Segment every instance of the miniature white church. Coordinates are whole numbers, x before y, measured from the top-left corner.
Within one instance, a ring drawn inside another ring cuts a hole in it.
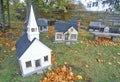
[[[27,32],[24,33],[16,43],[16,49],[18,57],[18,60],[20,67],[21,72],[23,77],[24,77],[28,76],[32,74],[42,72],[46,67],[47,69],[47,67],[52,65],[51,60],[51,51],[53,51],[41,42],[39,40],[39,34],[38,27],[36,22],[34,13],[33,8],[32,6],[31,6],[29,18],[27,28]]]

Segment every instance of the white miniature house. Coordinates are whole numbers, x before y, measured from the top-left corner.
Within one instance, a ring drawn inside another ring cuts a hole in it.
[[[69,23],[61,22],[63,23],[60,22],[56,22],[55,25],[55,40],[54,41],[58,43],[65,42],[67,42],[76,43],[78,39],[78,28],[76,24]]]
[[[47,69],[47,67],[52,65],[51,62],[51,51],[53,51],[41,42],[39,40],[39,33],[37,24],[35,18],[33,10],[33,7],[31,6],[29,18],[27,28],[27,32],[24,33],[17,42],[16,45],[16,49],[18,57],[18,60],[20,67],[21,72],[23,77],[24,77],[28,76],[32,74],[42,72],[46,67]]]

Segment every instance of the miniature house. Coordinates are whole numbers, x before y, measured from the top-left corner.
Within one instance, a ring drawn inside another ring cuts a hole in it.
[[[48,23],[47,19],[43,18],[39,18],[37,21],[39,32],[44,32],[48,31]]]
[[[78,36],[78,28],[76,24],[67,23],[63,22],[62,23],[58,22],[56,22],[55,25],[55,42],[73,42],[71,43],[76,42],[77,42]]]
[[[39,40],[39,33],[37,24],[35,18],[32,6],[31,6],[29,18],[27,28],[27,32],[24,33],[16,43],[16,49],[18,57],[18,60],[20,67],[21,72],[23,77],[25,77],[35,73],[39,73],[43,71],[43,70],[49,66],[51,66],[51,51],[53,51],[41,42]]]

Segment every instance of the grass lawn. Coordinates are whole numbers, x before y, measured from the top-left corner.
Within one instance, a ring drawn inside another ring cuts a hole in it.
[[[74,74],[78,74],[82,75],[83,79],[78,81],[79,82],[119,82],[120,80],[120,40],[118,39],[116,43],[118,45],[116,46],[111,46],[99,45],[95,45],[93,42],[93,38],[91,34],[90,34],[85,30],[81,30],[78,32],[82,32],[84,34],[79,35],[79,39],[77,44],[73,44],[67,45],[64,43],[57,44],[52,42],[47,36],[48,36],[48,33],[41,33],[40,36],[40,41],[41,41],[49,47],[55,52],[55,57],[57,62],[57,66],[61,65],[65,62],[72,67]],[[42,80],[44,76],[44,74],[39,75],[35,74],[30,76],[30,77],[23,78],[20,74],[19,64],[18,66],[16,51],[12,48],[15,46],[4,46],[5,42],[3,42],[1,38],[0,41],[0,82],[39,82],[41,78]],[[13,38],[11,38],[11,35],[5,37],[7,38],[6,42],[15,41],[18,39],[21,34],[18,35]],[[16,29],[12,29],[11,28],[12,32],[16,32],[16,30],[22,33],[22,29],[20,30]],[[0,38],[4,37],[2,36],[0,36]]]

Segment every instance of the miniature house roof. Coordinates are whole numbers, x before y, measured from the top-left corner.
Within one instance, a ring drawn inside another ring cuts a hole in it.
[[[73,28],[75,28],[78,32],[78,28],[76,24],[67,23],[63,22],[55,22],[55,31],[58,32],[66,32],[69,28],[73,26]]]
[[[68,23],[77,24],[79,20],[75,19],[72,19],[68,21]]]
[[[38,28],[35,17],[32,5],[31,6],[30,13],[28,21],[27,25],[28,23],[27,28]]]
[[[43,18],[39,18],[37,21],[37,24],[40,26],[48,26],[48,22],[47,19]]]

